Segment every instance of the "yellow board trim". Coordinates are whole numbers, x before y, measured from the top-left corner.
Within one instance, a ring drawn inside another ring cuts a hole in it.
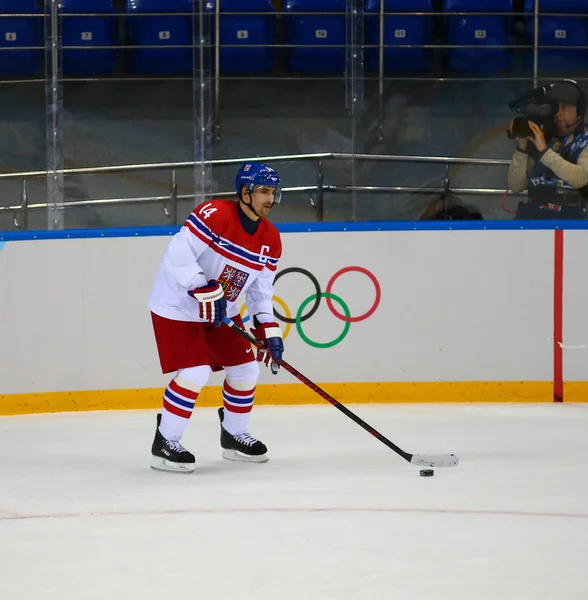
[[[525,382],[437,382],[331,383],[319,384],[333,397],[345,404],[366,403],[444,403],[467,402],[553,402],[553,382]],[[163,388],[143,389],[109,390],[0,395],[0,415],[102,410],[151,409],[161,408]],[[324,400],[304,384],[258,385],[255,398],[256,405],[284,405],[325,404]],[[566,382],[564,389],[565,402],[588,402],[588,382]],[[198,396],[197,407],[212,407],[221,405],[221,387],[208,387]]]
[[[564,401],[566,402],[583,403],[588,402],[588,382],[564,382]]]

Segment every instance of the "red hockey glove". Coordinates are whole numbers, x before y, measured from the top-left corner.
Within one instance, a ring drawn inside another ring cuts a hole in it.
[[[275,322],[270,322],[261,324],[257,327],[250,330],[256,339],[263,343],[264,348],[257,351],[257,361],[265,363],[266,366],[269,366],[273,374],[277,374],[282,360],[282,355],[284,348],[281,331],[279,325]]]
[[[209,280],[208,285],[186,292],[200,303],[200,317],[206,321],[215,324],[216,327],[220,327],[222,323],[222,319],[226,316],[226,310],[227,302],[224,296],[224,290],[216,280]]]

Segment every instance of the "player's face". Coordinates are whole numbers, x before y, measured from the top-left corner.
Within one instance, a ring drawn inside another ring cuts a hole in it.
[[[265,186],[256,186],[252,195],[251,196],[251,200],[252,206],[258,215],[266,217],[271,210],[275,201],[276,189],[275,187]]]

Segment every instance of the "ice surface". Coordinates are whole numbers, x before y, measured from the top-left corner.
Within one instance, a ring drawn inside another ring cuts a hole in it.
[[[459,467],[435,470],[434,478],[419,478],[419,468],[409,464],[329,405],[306,407],[259,407],[254,410],[250,431],[268,445],[272,457],[267,464],[228,463],[220,458],[217,413],[212,409],[196,410],[183,443],[197,456],[197,470],[191,475],[162,473],[148,469],[156,411],[102,412],[0,418],[0,598],[8,600],[165,600],[169,599],[310,600],[334,599],[463,600],[586,600],[588,564],[588,405],[488,405],[360,405],[349,407],[407,452],[429,454],[456,452],[461,460]]]

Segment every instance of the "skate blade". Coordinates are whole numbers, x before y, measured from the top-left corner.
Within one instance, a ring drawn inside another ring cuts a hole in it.
[[[152,456],[151,463],[150,465],[152,469],[163,471],[181,473],[190,473],[194,471],[195,467],[195,463],[176,463],[168,461],[165,459],[160,457]]]
[[[269,461],[269,457],[266,454],[254,456],[248,455],[243,454],[235,450],[223,449],[222,457],[226,460],[241,462],[245,462],[264,463]]]

